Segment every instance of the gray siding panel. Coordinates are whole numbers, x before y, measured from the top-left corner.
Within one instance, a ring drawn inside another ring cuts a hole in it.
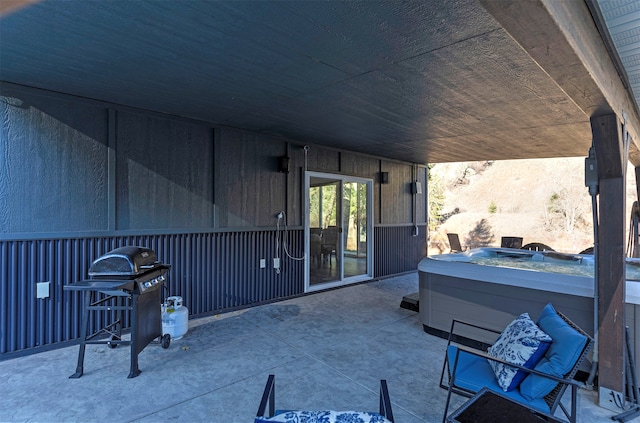
[[[38,100],[37,107],[32,103],[37,100],[25,95],[24,98],[2,97],[0,103],[0,167],[0,233],[27,232],[47,232],[103,229],[107,222],[107,193],[105,184],[107,168],[107,114],[104,109],[80,105],[61,100]]]
[[[155,250],[161,261],[172,265],[167,284],[167,295],[181,295],[192,317],[299,294],[303,292],[303,263],[282,258],[282,272],[278,274],[269,266],[265,269],[259,269],[259,259],[264,258],[270,263],[275,254],[275,231],[240,232],[126,236],[97,238],[49,239],[15,241],[0,241],[0,354],[29,350],[79,338],[82,302],[80,293],[64,290],[63,286],[86,278],[89,266],[94,259],[114,248],[125,245],[143,245]],[[291,251],[302,251],[303,230],[288,230],[285,237]],[[36,282],[51,281],[51,297],[44,299],[36,299]],[[113,317],[106,312],[91,317],[90,326],[93,331],[102,327]]]
[[[216,129],[216,158],[215,181],[217,215],[217,227],[224,228],[257,227],[275,226],[275,216],[279,211],[286,210],[287,200],[286,183],[288,174],[278,172],[278,158],[287,154],[286,143],[270,137],[249,132],[230,129]],[[300,198],[300,193],[293,193],[290,202]]]
[[[170,120],[119,112],[117,116],[117,147],[116,152],[117,168],[116,177],[117,229],[125,230],[148,229],[209,228],[213,226],[213,130],[205,126],[189,124]]]
[[[413,236],[414,226],[378,226],[374,227],[374,243],[375,247],[374,258],[374,277],[382,277],[405,272],[417,270],[418,263],[426,254],[426,225],[419,226],[419,236]]]
[[[395,225],[408,224],[413,222],[413,196],[411,190],[412,174],[413,172],[412,165],[386,161],[382,161],[381,171],[389,172],[389,183],[380,185],[380,198],[382,199],[380,205],[380,221],[385,224],[394,224]]]

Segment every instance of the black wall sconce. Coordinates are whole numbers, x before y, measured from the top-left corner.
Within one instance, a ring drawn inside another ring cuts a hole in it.
[[[418,181],[414,181],[416,182],[411,183],[411,189],[413,194],[422,194],[422,186],[421,182]]]
[[[290,158],[286,156],[282,156],[279,158],[278,171],[284,173],[289,173]]]
[[[389,172],[379,172],[379,180],[381,184],[388,184],[389,182]]]

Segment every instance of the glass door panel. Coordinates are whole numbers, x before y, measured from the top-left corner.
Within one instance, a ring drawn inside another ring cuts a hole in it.
[[[368,230],[367,213],[367,185],[364,183],[352,182],[345,182],[343,190],[343,229],[344,249],[343,253],[344,273],[344,278],[355,276],[368,274],[367,261],[368,254],[367,241]]]
[[[340,237],[341,228],[338,224],[341,206],[340,195],[341,182],[339,180],[315,177],[310,179],[309,196],[309,241],[310,245],[309,264],[309,285],[323,284],[342,280],[342,273],[340,255],[341,248]]]
[[[372,181],[339,175],[335,175],[307,172],[305,179],[307,194],[306,198],[307,212],[306,226],[308,259],[306,265],[306,290],[313,290],[355,282],[372,277],[372,266],[370,254],[372,240],[370,235],[371,221],[371,199]]]

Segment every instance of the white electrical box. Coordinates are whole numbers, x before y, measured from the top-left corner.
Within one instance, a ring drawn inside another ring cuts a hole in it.
[[[279,269],[280,267],[280,258],[274,258],[273,261],[273,265],[274,269]]]
[[[260,259],[260,266],[261,270],[262,268],[266,268],[266,260],[264,259]]]
[[[38,282],[37,285],[37,290],[36,295],[37,293],[37,298],[41,299],[44,298],[48,298],[50,295],[50,282]]]

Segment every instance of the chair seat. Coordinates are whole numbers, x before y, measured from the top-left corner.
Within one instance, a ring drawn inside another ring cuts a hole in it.
[[[393,423],[394,421],[391,403],[386,380],[380,379],[379,406],[379,413],[352,411],[320,410],[275,410],[275,375],[271,374],[268,378],[258,410],[256,414],[255,423],[286,422],[286,423],[301,422],[320,422],[333,423],[360,422]]]
[[[455,380],[455,386],[475,394],[484,387],[510,398],[520,403],[526,404],[536,410],[549,414],[551,410],[545,400],[541,398],[530,401],[524,398],[520,393],[519,388],[505,393],[498,384],[493,371],[487,360],[483,357],[481,357],[461,351],[459,354]],[[447,350],[449,363],[454,363],[458,348],[454,345],[450,345]]]
[[[256,417],[253,423],[263,423],[282,422],[286,423],[295,422],[318,422],[329,423],[352,422],[365,422],[388,423],[393,423],[379,413],[371,412],[349,411],[321,410],[315,410],[311,411],[305,410],[276,410],[274,416],[270,417]]]

